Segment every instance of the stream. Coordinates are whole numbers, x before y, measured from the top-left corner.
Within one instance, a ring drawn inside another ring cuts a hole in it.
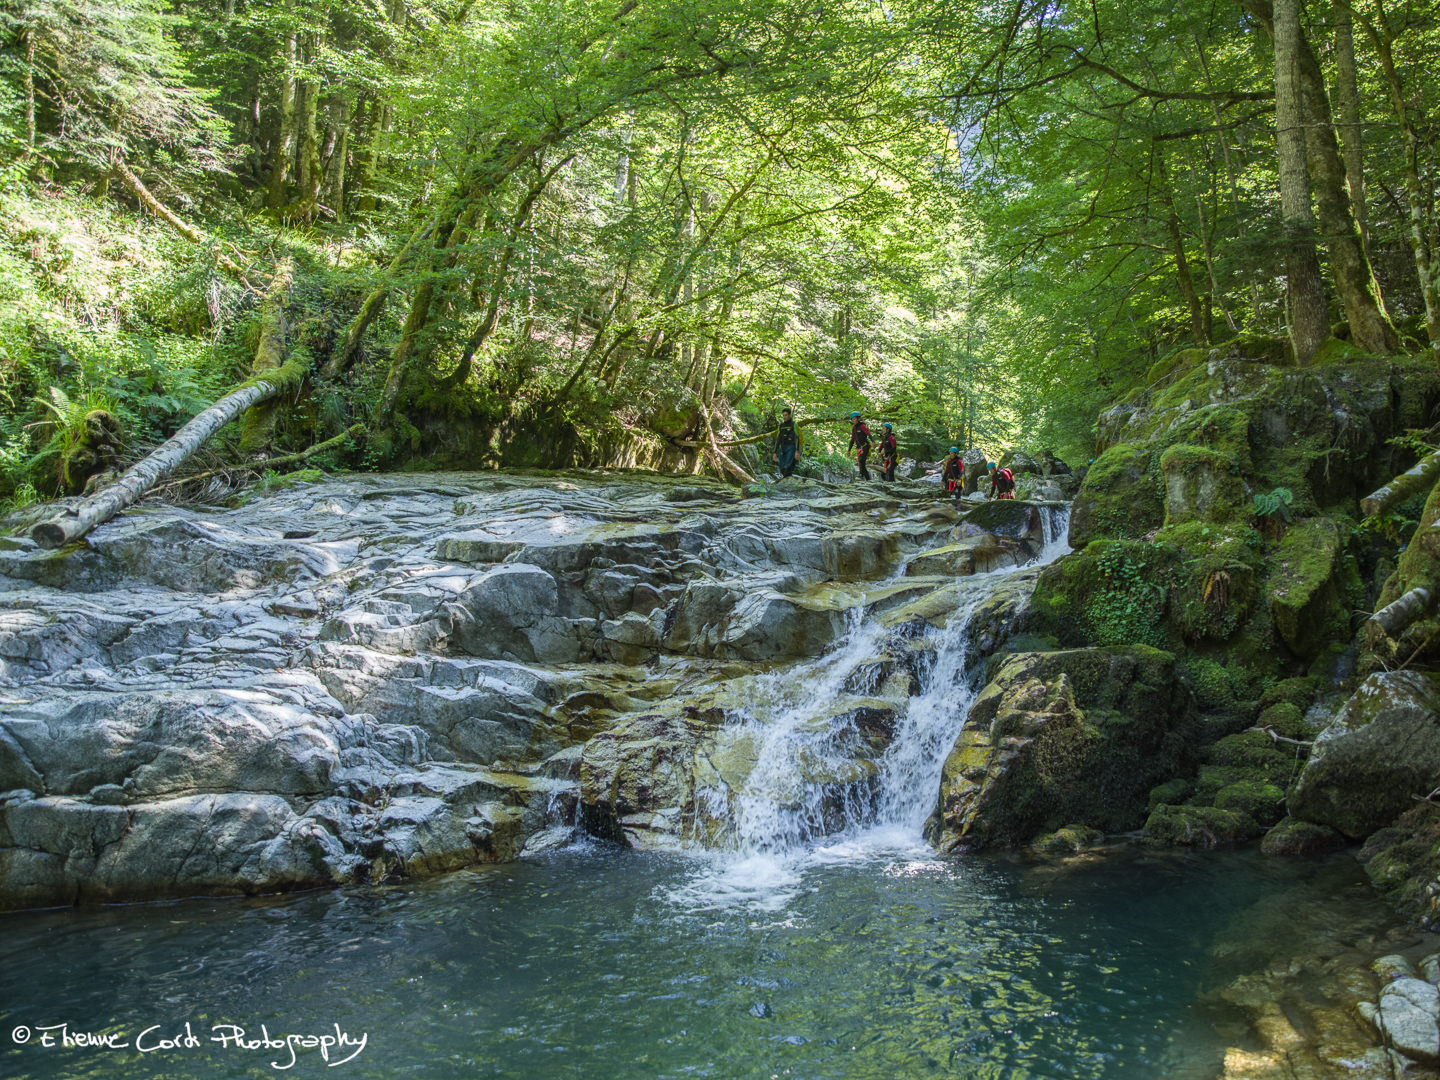
[[[731,764],[695,770],[692,828],[633,850],[572,833],[568,845],[539,848],[518,860],[420,880],[282,895],[30,911],[4,915],[0,947],[0,1075],[9,1077],[226,1078],[325,1070],[356,1077],[633,1078],[895,1078],[1208,1080],[1219,1074],[1227,1048],[1247,1045],[1247,1024],[1217,996],[1234,979],[1312,948],[1318,932],[1375,940],[1398,927],[1349,857],[1293,863],[1244,852],[1194,854],[1123,847],[1052,861],[995,855],[939,858],[923,839],[945,759],[979,687],[971,616],[1018,567],[960,578],[960,599],[942,625],[928,628],[913,692],[879,738],[855,718],[836,722],[835,702],[879,700],[877,649],[895,641],[895,624],[858,609],[819,657],[738,672],[724,688],[734,704],[702,754]],[[1065,552],[1065,511],[1045,508],[1043,563]],[[906,582],[903,562],[871,594]]]

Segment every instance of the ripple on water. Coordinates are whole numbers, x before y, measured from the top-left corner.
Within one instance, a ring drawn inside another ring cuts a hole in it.
[[[406,886],[256,900],[196,901],[113,910],[56,911],[8,917],[0,941],[0,1002],[5,1028],[61,1021],[133,1032],[149,1024],[232,1022],[300,1032],[334,1024],[371,1036],[366,1051],[340,1071],[351,1077],[655,1078],[894,1077],[1095,1078],[1213,1077],[1231,1033],[1200,1002],[1234,978],[1235,967],[1298,950],[1359,871],[1345,860],[1324,869],[1236,853],[1204,857],[1134,855],[1056,866],[999,858],[938,859],[920,850],[825,851],[797,862],[706,863],[679,856],[591,848]],[[257,1076],[253,1059],[204,1047],[181,1060],[22,1049],[0,1043],[0,1076],[223,1077]],[[1372,898],[1368,910],[1376,928],[1387,920]]]

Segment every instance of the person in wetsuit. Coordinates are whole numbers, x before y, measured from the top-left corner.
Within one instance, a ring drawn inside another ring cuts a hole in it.
[[[988,462],[987,468],[991,482],[990,499],[1014,499],[1015,483],[1012,471],[1008,468],[998,468],[995,462]]]
[[[894,481],[898,458],[898,442],[891,423],[887,422],[883,424],[884,433],[881,440],[882,469],[881,478],[887,481]]]
[[[779,466],[782,477],[788,477],[793,474],[803,451],[803,436],[793,421],[791,408],[782,408],[781,420],[777,431],[775,447],[772,455],[773,459]]]
[[[871,450],[871,438],[869,428],[864,422],[859,412],[852,412],[850,416],[852,423],[852,429],[850,438],[849,449],[856,451],[856,458],[860,479],[869,481],[870,477],[866,463]]]
[[[957,447],[952,446],[942,465],[942,481],[946,494],[952,496],[958,496],[962,491],[964,476],[964,463]]]

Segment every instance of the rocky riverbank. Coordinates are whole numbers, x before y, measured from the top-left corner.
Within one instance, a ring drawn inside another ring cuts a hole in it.
[[[927,653],[926,637],[960,602],[966,575],[1029,560],[1044,542],[1044,510],[1030,503],[954,506],[931,483],[834,486],[793,478],[753,498],[720,484],[643,476],[435,474],[349,477],[297,483],[228,510],[146,506],[56,554],[21,539],[0,540],[0,904],[9,907],[292,888],[433,873],[565,842],[576,821],[596,834],[636,844],[668,844],[716,830],[714,800],[697,796],[754,766],[742,754],[708,755],[748,677],[821,654],[864,612],[882,620],[888,635],[818,722],[849,733],[854,763],[844,776],[814,775],[806,783],[838,793],[868,784]],[[1025,571],[988,599],[972,628],[991,649],[1005,636],[1034,581]]]

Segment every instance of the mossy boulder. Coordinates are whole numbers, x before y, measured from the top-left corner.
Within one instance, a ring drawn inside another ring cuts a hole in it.
[[[1169,588],[1181,563],[1181,552],[1168,544],[1131,541],[1097,540],[1082,551],[1057,561],[1042,572],[1031,603],[1028,628],[1072,646],[1143,644],[1158,648],[1173,648],[1181,642],[1168,620]]]
[[[1096,539],[1136,539],[1160,527],[1165,519],[1158,475],[1158,457],[1149,446],[1126,443],[1110,447],[1090,465],[1073,505],[1069,536],[1071,547],[1079,549]]]
[[[1291,651],[1303,659],[1314,659],[1331,640],[1350,638],[1347,610],[1343,604],[1346,591],[1341,579],[1345,559],[1339,526],[1332,519],[1316,517],[1298,522],[1288,530],[1271,557],[1271,570],[1266,587],[1268,608],[1277,633]]]
[[[1219,525],[1195,521],[1165,527],[1155,538],[1179,551],[1169,601],[1169,619],[1188,643],[1229,641],[1246,626],[1255,612],[1260,592],[1263,543],[1258,533],[1246,524]]]
[[[1029,849],[1032,853],[1049,857],[1062,857],[1077,854],[1102,842],[1105,836],[1102,832],[1084,825],[1069,825],[1050,833],[1040,836],[1029,845]]]
[[[1168,845],[1212,848],[1236,844],[1251,840],[1261,835],[1263,829],[1255,820],[1241,811],[1210,806],[1185,806],[1159,805],[1151,812],[1145,823],[1144,834],[1147,839]]]
[[[1261,849],[1264,854],[1279,856],[1309,856],[1335,850],[1344,846],[1347,842],[1343,835],[1329,827],[1308,822],[1303,822],[1287,816],[1269,830],[1262,839]]]
[[[1440,804],[1423,802],[1415,804],[1391,826],[1376,831],[1361,848],[1359,856],[1372,883],[1402,914],[1419,922],[1433,930],[1440,926]]]
[[[1305,767],[1288,799],[1289,813],[1297,819],[1330,826],[1352,838],[1361,838],[1388,824],[1414,806],[1416,796],[1425,797],[1440,783],[1440,677],[1411,671],[1400,671],[1370,675],[1341,709],[1332,723],[1317,737]]]
[[[1221,788],[1215,796],[1213,804],[1216,808],[1242,812],[1261,825],[1266,826],[1274,825],[1284,816],[1285,794],[1279,786],[1269,782],[1253,780],[1241,780]]]
[[[1165,524],[1173,525],[1194,521],[1215,523],[1241,521],[1248,518],[1248,497],[1236,458],[1217,450],[1191,444],[1176,444],[1166,449],[1159,461],[1165,484]]]
[[[927,832],[940,849],[1020,844],[1076,821],[1111,832],[1136,828],[1144,818],[1149,790],[1162,781],[1189,769],[1193,729],[1192,698],[1176,676],[1173,655],[1141,646],[1010,655],[980,695],[944,766],[939,803]]]

